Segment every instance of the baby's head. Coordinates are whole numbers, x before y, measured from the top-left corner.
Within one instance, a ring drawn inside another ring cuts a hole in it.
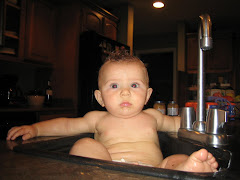
[[[104,63],[101,67],[99,71],[98,82],[99,89],[101,86],[102,80],[102,76],[103,72],[107,69],[105,68],[108,64],[112,63],[117,64],[136,64],[136,66],[139,66],[144,75],[145,82],[148,88],[149,84],[149,78],[147,69],[145,65],[140,59],[135,56],[130,55],[127,50],[122,50],[118,51],[115,51],[110,54],[106,59]]]
[[[99,90],[95,90],[95,97],[98,102],[102,107],[106,107],[107,111],[111,114],[117,117],[127,118],[132,117],[140,113],[145,105],[148,101],[150,97],[152,92],[152,88],[149,88],[149,79],[147,70],[144,64],[141,60],[136,57],[130,55],[125,51],[119,51],[111,53],[100,69],[99,73],[98,82]]]

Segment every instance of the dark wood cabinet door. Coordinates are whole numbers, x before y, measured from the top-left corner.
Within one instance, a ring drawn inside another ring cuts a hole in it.
[[[39,61],[47,63],[51,63],[53,58],[54,58],[54,40],[55,42],[54,36],[55,28],[54,30],[55,24],[55,15],[53,6],[46,1],[38,0],[29,0],[27,6],[27,18],[26,29],[25,58],[30,60]]]
[[[195,71],[197,70],[198,66],[198,42],[197,37],[193,36],[189,37],[188,36],[187,43],[187,68],[188,72]]]
[[[232,63],[233,59],[232,54],[232,41],[231,34],[227,33],[218,33],[220,34],[216,34],[213,38],[213,47],[211,50],[205,51],[203,53],[204,58],[206,66],[205,65],[206,69],[205,69],[207,73],[215,73],[228,72],[232,71]],[[197,73],[198,65],[198,42],[197,35],[192,35],[187,37],[187,71],[190,73]]]
[[[207,71],[210,72],[228,72],[232,71],[232,48],[232,39],[230,35],[228,34],[222,34],[220,37],[220,35],[213,39],[213,49],[209,51],[209,55],[207,59]]]
[[[83,31],[94,31],[99,34],[109,38],[113,40],[117,40],[117,24],[117,18],[114,17],[113,19],[108,13],[104,15],[104,13],[102,12],[100,13],[98,9],[97,11],[97,8],[84,7],[82,10],[83,18],[83,28],[82,26]],[[116,19],[116,20],[111,20],[114,19],[114,18]]]
[[[3,59],[13,61],[17,61],[22,60],[24,49],[24,37],[23,39],[25,32],[25,18],[26,0],[21,0],[14,2],[13,2],[6,0],[1,0],[0,3],[0,54],[0,58]]]
[[[104,19],[104,36],[105,36],[113,40],[117,40],[117,26],[116,22],[109,20],[111,19],[105,18]]]
[[[83,9],[83,14],[84,18],[83,29],[85,31],[94,31],[100,34],[102,34],[103,30],[102,32],[103,26],[102,22],[103,20],[103,16],[100,14],[88,8],[84,8],[86,9]]]

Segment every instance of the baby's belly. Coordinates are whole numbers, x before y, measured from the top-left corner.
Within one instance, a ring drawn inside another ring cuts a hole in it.
[[[159,146],[152,142],[148,142],[142,141],[140,142],[125,142],[114,144],[110,146],[107,148],[110,154],[113,161],[125,162],[129,163],[138,164],[143,164],[147,165],[156,166],[160,164],[162,162],[163,158],[161,151],[159,147]]]

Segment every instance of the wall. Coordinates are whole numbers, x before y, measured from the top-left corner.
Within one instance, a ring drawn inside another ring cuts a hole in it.
[[[159,49],[164,48],[177,48],[177,33],[164,33],[166,34],[161,34],[157,35],[155,34],[148,36],[143,36],[145,35],[139,36],[134,36],[134,41],[133,48],[134,46],[134,51],[143,50]]]
[[[178,101],[178,84],[177,61],[177,53],[176,49],[177,49],[178,40],[177,33],[167,33],[165,34],[158,35],[144,36],[138,36],[134,38],[134,54],[137,54],[146,52],[150,53],[150,52],[154,53],[159,52],[165,53],[163,52],[173,52],[173,63],[174,61],[173,70],[173,100]]]

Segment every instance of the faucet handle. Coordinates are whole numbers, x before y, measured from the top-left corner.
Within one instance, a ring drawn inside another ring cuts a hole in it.
[[[180,113],[181,119],[180,128],[191,130],[192,130],[193,123],[195,120],[195,112],[193,107],[183,107],[182,109],[181,107]]]
[[[223,134],[224,132],[224,131],[223,127],[225,122],[227,122],[227,111],[222,110],[213,108],[214,109],[209,109],[206,125],[206,133],[213,134]]]

